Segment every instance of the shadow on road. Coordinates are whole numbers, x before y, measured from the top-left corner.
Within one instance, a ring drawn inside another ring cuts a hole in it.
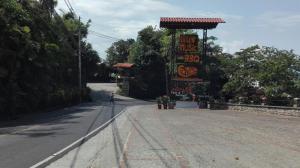
[[[108,91],[104,91],[98,90],[100,91],[92,91],[91,96],[94,102],[85,103],[75,106],[58,110],[48,112],[40,113],[32,113],[13,121],[0,121],[0,135],[7,134],[17,134],[16,132],[23,130],[30,126],[35,125],[42,125],[47,126],[52,125],[74,123],[74,124],[79,122],[75,121],[72,121],[73,119],[80,118],[80,116],[75,114],[77,114],[87,112],[94,110],[95,110],[95,107],[99,106],[106,105],[109,100],[109,98],[111,94],[112,93]],[[28,136],[32,135],[29,133],[27,134],[25,132],[24,135],[30,135]],[[22,133],[18,133],[20,135],[24,133]],[[43,133],[39,134],[43,136]],[[46,136],[46,132],[44,135]]]
[[[18,132],[10,134],[11,135],[19,135],[33,137],[38,137],[49,136],[53,136],[58,133],[56,132],[63,129],[62,127],[58,127],[56,128],[46,129],[32,130],[28,130],[27,132],[27,130],[20,132]]]
[[[34,125],[41,125],[45,126],[61,124],[76,123],[78,122],[74,121],[70,121],[72,120],[81,117],[79,116],[74,115],[80,113],[81,113],[89,111],[94,110],[94,108],[92,108],[81,106],[82,107],[74,108],[68,108],[56,111],[39,114],[32,115],[22,119],[17,120],[3,124],[0,124],[0,135],[3,134],[16,134],[17,131],[22,130],[29,126]]]

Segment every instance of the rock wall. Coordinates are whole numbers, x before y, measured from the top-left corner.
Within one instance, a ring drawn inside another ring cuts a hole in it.
[[[253,105],[235,104],[225,103],[227,104],[215,103],[212,105],[212,109],[220,109],[237,110],[243,112],[247,112],[264,113],[278,115],[289,116],[300,117],[300,108],[290,107],[285,107],[269,106]]]

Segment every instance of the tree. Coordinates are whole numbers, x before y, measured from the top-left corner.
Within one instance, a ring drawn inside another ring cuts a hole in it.
[[[132,46],[130,52],[129,60],[137,66],[137,71],[136,78],[133,82],[134,87],[135,87],[134,91],[134,95],[138,97],[147,98],[151,97],[152,98],[157,96],[165,92],[165,61],[161,53],[162,45],[161,39],[163,35],[163,32],[159,30],[155,30],[152,26],[149,26],[138,32],[137,40]]]
[[[126,41],[124,40],[120,40],[116,42],[115,42],[106,50],[107,56],[107,61],[108,61],[110,65],[115,65],[113,64],[127,62],[128,60],[129,53],[130,47],[134,42],[134,40],[132,39],[127,39]]]
[[[205,58],[204,67],[205,67],[204,71],[206,72],[206,76],[203,78],[210,82],[208,86],[207,91],[209,95],[215,98],[220,98],[221,96],[221,91],[224,85],[227,81],[227,78],[223,69],[222,68],[222,64],[224,60],[225,59],[231,55],[223,53],[223,48],[218,45],[214,42],[218,40],[217,39],[216,37],[210,36],[212,37],[208,37],[207,50],[207,58]],[[200,48],[202,51],[202,42]]]
[[[155,30],[150,26],[140,31],[136,42],[131,47],[129,61],[141,67],[137,74],[142,74],[138,79],[139,86],[146,92],[155,80],[149,78],[149,82],[144,76],[154,74],[158,76],[156,80],[160,79],[159,85],[165,86],[165,68],[170,68],[170,60],[171,38],[172,30]],[[215,97],[220,97],[219,92],[226,81],[225,75],[223,71],[220,67],[221,63],[220,59],[222,58],[222,48],[214,43],[215,40],[218,40],[214,37],[209,37],[208,42],[208,50],[210,54],[208,56],[205,63],[206,67],[203,68],[200,72],[202,76],[205,81],[211,81],[209,85],[201,85],[193,90],[200,94],[204,94],[203,91],[207,92],[211,95]],[[179,30],[175,32],[176,39],[178,39],[181,34],[195,34],[197,33],[191,30]],[[156,90],[151,90],[151,92],[156,93],[156,95],[165,93],[165,87],[161,87]],[[142,69],[146,69],[150,65],[155,65],[154,70],[148,71],[148,70],[143,73]],[[200,47],[199,55],[203,54],[202,53],[202,43],[199,43],[199,49]],[[175,47],[178,48],[178,43],[175,43]],[[207,72],[203,73],[205,69]],[[147,93],[143,93],[144,96]]]
[[[257,45],[241,50],[243,51],[238,52],[233,56],[229,56],[223,60],[222,67],[226,73],[228,81],[223,88],[223,92],[227,95],[231,95],[237,97],[241,96],[245,97],[249,97],[251,99],[259,99],[258,96],[263,95],[267,96],[269,100],[283,100],[289,97],[294,97],[299,96],[299,57],[291,51],[279,50],[273,47],[260,47]],[[274,103],[278,105],[280,102]]]
[[[6,113],[14,117],[16,112],[26,113],[47,108],[76,102],[81,94],[78,89],[77,59],[76,59],[78,47],[78,29],[80,24],[83,37],[86,37],[88,27],[90,22],[86,23],[79,22],[79,20],[74,18],[73,14],[69,13],[60,16],[54,10],[57,1],[52,0],[38,1],[26,0],[2,0],[0,4],[0,115]],[[90,45],[89,51],[92,49]]]
[[[82,42],[82,63],[83,75],[85,79],[85,82],[91,82],[100,81],[102,77],[102,81],[103,80],[106,78],[104,70],[107,73],[106,75],[108,75],[108,73],[107,68],[106,70],[104,64],[102,64],[102,61],[97,52],[93,49],[91,44],[89,43],[84,42],[83,44]]]
[[[297,55],[290,51],[283,50],[279,50],[273,47],[261,47],[261,52],[264,56],[261,67],[261,70],[258,76],[259,83],[268,97],[284,97],[284,95],[299,96],[298,92],[294,92],[298,89],[297,85],[299,78],[299,60],[297,60]]]
[[[53,15],[55,7],[57,4],[57,0],[40,0],[41,5],[44,10],[48,11],[49,15],[49,18]]]
[[[227,60],[224,60],[223,64],[224,62],[223,68],[228,78],[228,82],[224,85],[223,90],[226,94],[232,94],[238,97],[240,96],[245,97],[249,97],[254,94],[258,86],[257,85],[258,81],[257,76],[260,71],[260,60],[263,58],[259,51],[260,50],[259,46],[253,46],[248,48],[242,50],[242,51],[236,53],[234,54],[236,55],[227,57]]]

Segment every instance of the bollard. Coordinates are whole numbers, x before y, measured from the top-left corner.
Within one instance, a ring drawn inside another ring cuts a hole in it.
[[[300,98],[294,98],[294,103],[293,107],[300,107]]]
[[[207,102],[207,109],[210,109],[211,107],[211,106],[210,102]]]
[[[266,105],[267,99],[267,97],[263,96],[261,98],[261,104],[262,106]]]

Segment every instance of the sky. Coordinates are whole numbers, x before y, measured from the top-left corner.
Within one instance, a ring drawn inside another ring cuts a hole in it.
[[[69,0],[77,14],[80,15],[83,21],[92,20],[90,29],[97,32],[121,39],[136,38],[139,31],[149,25],[159,28],[159,23],[160,17],[218,17],[222,18],[227,22],[224,24],[219,24],[217,28],[208,32],[208,36],[214,36],[219,39],[215,42],[224,48],[224,52],[233,53],[250,46],[257,44],[263,46],[268,46],[288,50],[294,50],[295,54],[300,54],[300,0],[205,0],[112,0]],[[105,50],[115,41],[98,37],[90,33],[87,39],[98,52],[101,58],[106,58]],[[58,4],[57,9],[68,11],[64,0],[58,0]]]

